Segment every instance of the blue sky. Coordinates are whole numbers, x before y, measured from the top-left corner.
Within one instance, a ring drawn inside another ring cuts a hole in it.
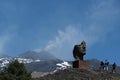
[[[73,46],[76,44],[80,44],[82,40],[85,40],[87,44],[87,54],[85,55],[85,59],[87,59],[96,58],[100,60],[104,60],[107,59],[111,63],[115,62],[120,65],[120,61],[119,63],[120,57],[120,35],[119,37],[120,31],[120,0],[0,0],[0,54],[6,54],[11,56],[15,56],[21,53],[23,53],[29,50],[33,50],[37,51],[46,50],[50,52],[56,56],[56,57],[67,60],[74,60],[72,54]]]

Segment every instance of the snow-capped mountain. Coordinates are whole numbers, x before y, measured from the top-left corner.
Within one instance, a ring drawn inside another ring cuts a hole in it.
[[[28,51],[24,53],[23,53],[13,59],[20,61],[18,62],[23,63],[27,63],[38,62],[46,60],[54,60],[58,59],[56,58],[50,53],[46,51],[37,52],[35,51]]]
[[[10,63],[11,59],[12,58],[3,57],[1,58],[0,59],[0,67],[4,67],[8,64]]]
[[[0,55],[0,71],[4,69],[3,68],[7,66],[11,61],[12,63],[12,61],[17,59],[20,63],[24,63],[26,67],[27,70],[31,72],[55,72],[61,70],[63,70],[67,68],[71,68],[72,66],[72,62],[64,61],[56,58],[48,52],[43,51],[38,53],[39,52],[32,51],[28,51],[14,58],[4,55]],[[92,68],[96,68],[99,69],[100,61],[96,59],[91,59],[87,61],[90,63],[90,67]],[[120,68],[118,65],[117,70],[120,74]],[[43,52],[45,53],[42,53]]]
[[[11,62],[14,60],[18,60],[20,63],[24,63],[26,67],[29,71],[41,71],[45,72],[55,70],[57,66],[56,65],[56,64],[61,62],[62,61],[58,59],[48,52],[46,51],[37,52],[33,51],[28,51],[24,53],[17,56],[18,57],[11,58],[13,57],[4,56],[0,56],[0,70],[1,70],[5,67]]]
[[[18,62],[23,63],[25,63],[23,64],[34,62],[36,62],[37,60],[29,59],[18,57],[13,59],[20,61]],[[40,62],[40,60],[38,60],[38,62]]]
[[[0,55],[0,71],[4,69],[3,68],[7,66],[12,60],[12,58],[6,55]]]

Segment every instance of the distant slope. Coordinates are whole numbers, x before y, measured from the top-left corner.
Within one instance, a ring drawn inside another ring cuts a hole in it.
[[[46,51],[37,52],[35,51],[28,51],[24,53],[19,55],[18,57],[29,59],[33,59],[34,60],[38,59],[43,60],[53,60],[57,58],[50,53]]]
[[[37,52],[35,51],[28,51],[24,53],[23,53],[16,57],[17,60],[23,62],[25,65],[28,71],[32,72],[36,72],[34,71],[39,72],[49,72],[55,70],[57,66],[56,65],[57,63],[61,63],[63,61],[61,60],[60,60],[55,57],[50,53],[46,51]]]
[[[100,65],[100,60],[94,59],[90,59],[86,60],[89,62],[91,68],[98,69],[99,69]]]
[[[33,72],[49,72],[54,71],[57,67],[56,63],[57,65],[57,63],[61,63],[62,61],[58,59],[54,60],[47,60],[38,62],[34,62],[27,64],[25,64],[26,67],[28,71]]]
[[[91,70],[92,69],[99,69],[100,67],[100,60],[94,59],[88,59],[90,60],[86,60],[89,62]],[[108,66],[110,73],[112,70],[112,64],[108,64],[110,65]],[[119,72],[120,74],[120,66],[117,66],[116,70],[118,74]]]

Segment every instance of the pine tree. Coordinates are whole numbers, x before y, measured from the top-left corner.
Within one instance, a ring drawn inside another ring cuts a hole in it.
[[[31,73],[27,72],[27,71],[23,63],[20,63],[16,60],[14,61],[11,63],[10,63],[8,67],[4,69],[4,71],[0,73],[0,80],[31,80]]]

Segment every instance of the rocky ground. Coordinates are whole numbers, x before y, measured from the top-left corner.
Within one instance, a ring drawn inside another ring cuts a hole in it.
[[[120,74],[116,73],[114,73],[103,71],[105,72],[97,70],[92,70],[78,69],[68,69],[64,70],[58,71],[53,74],[49,74],[39,78],[34,78],[34,80],[120,80]]]

